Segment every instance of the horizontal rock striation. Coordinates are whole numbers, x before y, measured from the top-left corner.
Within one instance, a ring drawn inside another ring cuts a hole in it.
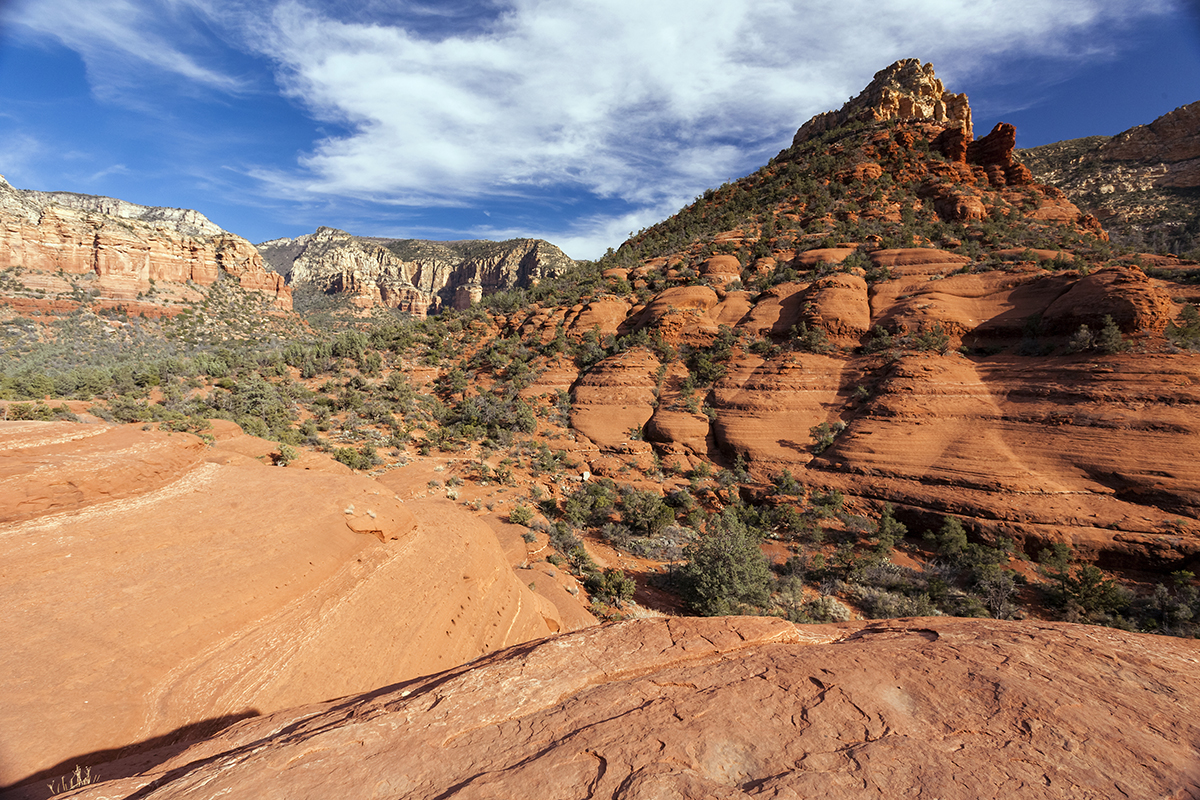
[[[225,273],[246,289],[262,293],[276,308],[290,310],[292,294],[281,277],[265,270],[259,253],[247,240],[221,230],[198,213],[190,210],[149,208],[107,198],[59,192],[48,193],[16,190],[0,178],[0,270],[17,270],[23,281],[42,273],[92,277],[100,298],[134,301],[157,284],[193,284],[209,287]]]

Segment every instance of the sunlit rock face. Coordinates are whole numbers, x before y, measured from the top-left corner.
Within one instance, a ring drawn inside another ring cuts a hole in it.
[[[922,65],[919,59],[903,59],[876,73],[870,84],[857,96],[849,101],[839,110],[819,114],[801,126],[793,140],[794,146],[851,122],[908,121],[928,121],[962,129],[970,137],[973,131],[971,112],[966,95],[947,92],[940,79],[935,76],[932,64]]]
[[[356,798],[529,797],[679,798],[936,796],[948,800],[997,796],[1058,797],[1063,786],[1082,796],[1188,797],[1200,790],[1195,760],[1200,683],[1193,668],[1200,649],[1197,643],[1077,625],[935,618],[800,627],[776,618],[725,617],[640,620],[601,626],[505,651],[455,670],[360,695],[249,720],[184,751],[162,752],[142,775],[129,775],[134,763],[111,767],[112,780],[80,791],[79,798],[322,797]]]
[[[543,240],[437,242],[417,240],[395,240],[356,236],[334,228],[322,227],[315,232],[295,239],[276,239],[257,245],[265,260],[294,287],[308,286],[326,295],[345,295],[359,308],[387,307],[421,316],[447,308],[464,309],[491,293],[534,285],[541,279],[559,274],[574,263],[560,249]]]
[[[56,276],[90,276],[99,297],[154,306],[142,296],[154,289],[165,300],[199,299],[190,286],[209,287],[224,274],[237,281],[242,288],[261,293],[278,309],[291,310],[291,294],[282,277],[264,269],[260,254],[249,241],[222,230],[194,210],[146,207],[110,198],[62,192],[19,191],[0,179],[0,270],[16,270],[17,280],[33,290],[53,291],[67,287],[54,285]]]

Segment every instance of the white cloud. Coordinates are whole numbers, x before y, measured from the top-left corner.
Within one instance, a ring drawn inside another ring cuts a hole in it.
[[[5,21],[19,25],[47,38],[55,39],[79,53],[86,64],[93,89],[102,96],[138,104],[150,73],[165,73],[224,93],[244,89],[244,81],[204,61],[211,50],[195,21],[211,14],[201,0],[164,0],[148,3],[131,0],[26,0],[6,9]]]
[[[815,113],[837,107],[863,87],[875,71],[898,58],[913,56],[934,61],[951,90],[963,90],[971,76],[1005,69],[1005,63],[1028,56],[1082,58],[1111,46],[1125,15],[1163,13],[1172,7],[1166,0],[1132,8],[1122,0],[931,0],[804,2],[777,0],[596,0],[588,3],[515,0],[487,32],[424,38],[397,26],[341,21],[293,0],[278,4],[262,46],[277,61],[284,90],[322,119],[344,125],[350,132],[318,142],[296,171],[261,175],[292,192],[370,197],[410,205],[453,205],[489,197],[528,196],[561,186],[629,202],[633,219],[743,172],[765,153],[787,144],[794,129]],[[611,220],[596,219],[597,234],[609,229]]]

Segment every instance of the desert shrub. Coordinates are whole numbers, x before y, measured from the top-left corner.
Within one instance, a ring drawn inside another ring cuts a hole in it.
[[[562,518],[571,525],[579,527],[592,526],[600,526],[606,522],[617,501],[617,491],[614,483],[610,480],[602,479],[584,483],[563,501]]]
[[[1180,347],[1191,348],[1195,349],[1200,348],[1200,313],[1195,305],[1186,304],[1176,319],[1167,326],[1166,335],[1173,343]]]
[[[932,616],[941,614],[927,594],[921,593],[911,596],[873,587],[859,585],[852,588],[853,598],[866,617],[876,619],[919,616]]]
[[[634,489],[627,486],[621,493],[621,512],[622,522],[636,534],[647,536],[655,535],[660,530],[674,521],[675,517],[674,513],[661,496],[652,491]]]
[[[797,496],[803,493],[803,488],[795,478],[789,469],[786,468],[773,479],[773,485],[779,493],[793,496]]]
[[[802,604],[794,615],[789,613],[788,617],[791,621],[801,623],[824,623],[845,622],[852,618],[850,609],[836,598],[829,596],[822,596]]]
[[[1068,545],[1057,543],[1050,548],[1042,550],[1038,556],[1046,575],[1057,583],[1050,600],[1068,611],[1068,616],[1083,619],[1098,619],[1123,609],[1130,605],[1132,599],[1129,592],[1104,575],[1098,567],[1090,564],[1080,565],[1075,562],[1075,554]]]
[[[511,509],[508,515],[509,522],[514,524],[526,526],[533,520],[533,512],[529,507],[518,504]]]
[[[749,607],[762,607],[769,601],[771,574],[767,560],[759,548],[759,539],[730,508],[711,518],[705,534],[686,550],[687,562],[680,571],[683,593],[690,608],[697,613],[708,616],[731,614]]]
[[[917,350],[924,351],[932,351],[943,355],[949,350],[950,337],[941,322],[937,322],[912,338],[912,347]]]
[[[1111,315],[1105,315],[1103,322],[1103,326],[1096,338],[1095,347],[1106,354],[1113,354],[1129,350],[1129,343],[1124,340],[1119,329]]]
[[[955,562],[960,560],[968,544],[966,532],[961,522],[956,518],[949,516],[945,516],[941,527],[937,532],[927,531],[923,538],[932,543],[938,554]]]
[[[801,351],[817,354],[824,354],[833,349],[824,330],[818,327],[809,328],[806,323],[800,322],[789,331],[789,336],[793,347]]]
[[[877,545],[875,551],[876,557],[882,559],[888,558],[895,546],[907,533],[907,527],[894,518],[894,508],[889,502],[884,508],[876,528]]]
[[[1095,336],[1086,324],[1081,324],[1068,343],[1068,351],[1073,353],[1080,352],[1090,349],[1094,344],[1095,340]]]
[[[40,400],[35,403],[14,403],[7,406],[3,413],[3,418],[11,420],[46,421],[59,420],[78,421],[78,416],[69,410],[65,403],[55,407],[51,407]]]
[[[885,352],[892,349],[895,344],[894,340],[891,334],[881,326],[875,325],[869,333],[867,341],[863,344],[862,349],[864,353],[876,353]]]
[[[274,464],[281,466],[286,466],[297,459],[299,455],[297,451],[289,445],[285,444],[281,444],[277,452],[270,455]]]
[[[826,492],[813,492],[810,499],[813,512],[820,518],[832,517],[841,511],[844,503],[844,495],[836,489],[832,489]]]
[[[336,460],[356,470],[368,470],[380,463],[374,449],[369,445],[364,445],[357,450],[347,447],[334,449],[333,456]]]
[[[810,434],[814,441],[813,449],[815,453],[820,453],[832,446],[837,436],[846,428],[846,423],[839,421],[833,423],[823,422],[816,426],[810,427]]]
[[[585,587],[592,596],[619,607],[632,598],[636,590],[636,582],[619,569],[613,568],[607,568],[600,572],[590,573],[585,581]]]

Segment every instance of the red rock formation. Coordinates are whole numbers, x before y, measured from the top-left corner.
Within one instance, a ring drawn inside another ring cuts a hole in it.
[[[1198,643],[1082,626],[936,618],[801,627],[773,618],[647,619],[594,628],[488,657],[463,668],[362,695],[248,720],[183,752],[165,751],[136,761],[96,768],[104,782],[75,794],[82,800],[135,796],[158,800],[222,796],[262,798],[486,797],[725,798],[753,796],[847,798],[926,796],[949,800],[986,797],[1190,797],[1200,793],[1196,761],[1200,691]]]
[[[653,354],[643,348],[635,348],[602,360],[577,382],[572,391],[571,426],[600,447],[624,452],[649,451],[649,445],[636,434],[653,414],[654,392],[659,361]]]
[[[0,706],[0,786],[63,771],[61,764],[93,763],[138,743],[177,735],[187,725],[195,736],[227,719],[358,692],[450,667],[497,648],[553,633],[562,627],[556,608],[516,578],[494,535],[477,519],[444,500],[401,503],[377,482],[343,470],[272,468],[253,458],[253,444],[277,446],[225,431],[213,450],[194,436],[69,423],[0,422],[0,503],[6,535],[0,539],[1,671],[5,677],[5,701]]]
[[[818,115],[804,124],[794,137],[793,146],[851,122],[898,120],[902,121],[925,120],[963,129],[969,140],[972,130],[971,114],[966,95],[946,92],[941,81],[935,77],[932,63],[922,66],[919,59],[902,59],[877,73],[870,84],[856,97],[849,101],[838,111],[831,111]]]
[[[1015,160],[1013,153],[1016,141],[1016,127],[1008,123],[998,123],[991,132],[982,139],[972,142],[967,146],[965,157],[967,162],[985,167],[988,171],[989,182],[994,186],[1020,186],[1032,183],[1032,175],[1026,167]]]
[[[46,200],[41,193],[22,194],[0,179],[0,271],[16,267],[26,272],[74,275],[95,274],[102,297],[131,301],[151,288],[152,283],[212,285],[223,270],[247,289],[264,293],[277,308],[291,310],[291,293],[281,277],[265,270],[256,248],[244,239],[224,232],[201,235],[184,234],[167,224],[149,222],[64,206]]]

